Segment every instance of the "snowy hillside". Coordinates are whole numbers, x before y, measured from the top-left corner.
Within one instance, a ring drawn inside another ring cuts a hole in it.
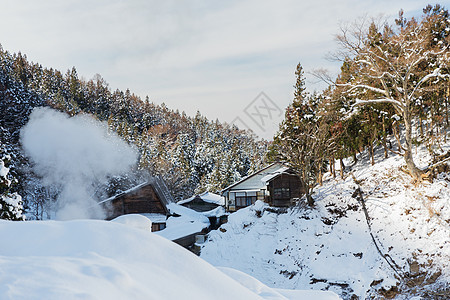
[[[363,156],[352,168],[346,168],[345,180],[328,178],[322,186],[315,189],[316,208],[312,209],[303,205],[287,210],[274,209],[261,202],[230,215],[229,222],[216,231],[211,232],[201,251],[201,257],[214,265],[235,268],[251,275],[271,287],[295,289],[315,289],[334,291],[346,300],[355,295],[362,299],[372,296],[408,299],[413,295],[441,298],[449,295],[450,271],[450,174],[442,174],[434,182],[416,186],[411,183],[411,178],[398,169],[403,163],[402,157],[391,157],[371,166]],[[383,256],[378,252],[369,232],[369,227],[361,204],[354,196],[359,183],[363,193],[374,238]],[[427,160],[424,150],[416,154],[423,165]]]
[[[307,295],[309,299],[335,300],[339,298],[334,293],[325,293],[278,290],[271,289],[248,275],[230,269],[218,270],[203,260],[181,247],[148,231],[151,226],[148,219],[138,215],[134,217],[119,218],[114,222],[88,220],[68,221],[32,221],[24,222],[0,221],[0,235],[2,239],[0,246],[0,299],[7,299],[153,299],[291,299],[301,299]]]

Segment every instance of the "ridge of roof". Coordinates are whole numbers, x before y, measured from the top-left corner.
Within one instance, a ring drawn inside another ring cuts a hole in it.
[[[277,164],[284,165],[282,162],[274,162],[263,168],[243,178],[237,182],[236,182],[221,190],[222,195],[225,191],[230,189],[244,181],[245,181],[252,177]]]

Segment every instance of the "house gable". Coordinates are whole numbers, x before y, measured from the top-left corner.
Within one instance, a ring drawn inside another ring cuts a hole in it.
[[[106,220],[110,220],[120,215],[138,213],[136,214],[161,215],[165,216],[169,215],[169,210],[167,209],[167,205],[172,202],[170,194],[161,179],[153,179],[149,182],[141,184],[120,194],[105,200],[99,203],[107,212]]]
[[[300,198],[304,190],[301,180],[298,176],[292,173],[288,167],[281,163],[275,163],[263,169],[226,188],[222,192],[226,199],[226,209],[229,211],[234,211],[252,204],[259,200],[265,201],[274,206],[289,206],[294,198]]]
[[[279,207],[284,206],[286,207],[292,205],[292,201],[295,199],[299,199],[304,193],[304,186],[301,180],[297,175],[288,173],[282,173],[276,175],[267,182],[267,187],[269,192],[269,196],[267,197],[267,201],[270,205]]]
[[[265,168],[258,171],[248,176],[224,189],[222,192],[225,192],[229,190],[252,190],[265,189],[266,185],[261,179],[262,179],[269,174],[278,170],[284,167],[284,165],[280,163],[273,163]]]
[[[181,205],[199,212],[204,212],[212,210],[218,207],[219,205],[217,204],[204,201],[201,197],[197,196],[193,199],[194,200],[181,204]]]

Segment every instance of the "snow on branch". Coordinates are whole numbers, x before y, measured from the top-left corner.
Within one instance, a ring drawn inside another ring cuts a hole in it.
[[[378,98],[380,99],[375,99],[365,100],[357,99],[354,105],[358,105],[374,103],[390,103],[400,108],[403,108],[403,104],[401,102],[391,98]]]
[[[428,74],[421,79],[414,88],[412,92],[409,94],[409,98],[411,98],[420,87],[421,85],[427,81],[432,78],[439,77],[444,78],[449,76],[447,75],[440,74],[441,67],[440,69],[440,67],[435,69],[434,70],[432,73]]]
[[[362,84],[353,85],[351,84],[336,84],[339,86],[347,86],[351,87],[347,92],[349,93],[357,89],[367,89],[372,91],[378,93],[385,95],[387,98],[389,95],[385,90],[368,85]]]

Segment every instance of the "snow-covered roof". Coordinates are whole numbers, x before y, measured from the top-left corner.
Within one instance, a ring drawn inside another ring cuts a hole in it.
[[[153,223],[165,223],[167,218],[167,216],[163,214],[151,213],[141,213],[138,215],[141,215],[149,219]]]
[[[162,230],[154,233],[156,234],[173,241],[174,240],[197,233],[201,232],[205,228],[209,227],[210,223],[208,218],[204,214],[200,213],[188,208],[175,203],[170,203],[168,206],[170,213],[179,215],[179,217],[169,217],[166,222],[166,228]]]
[[[224,207],[222,206],[218,206],[218,207],[212,210],[204,212],[201,212],[201,214],[207,217],[219,217],[227,214]]]
[[[280,168],[279,169],[272,172],[268,174],[262,178],[261,179],[262,182],[265,183],[269,182],[271,180],[279,175],[285,173],[288,169],[289,171],[289,167],[284,166]]]
[[[261,179],[270,174],[278,170],[287,167],[280,162],[276,162],[246,177],[239,181],[234,183],[226,188],[222,190],[222,193],[226,191],[231,189],[244,190],[257,190],[266,188],[266,182],[262,182]]]
[[[172,241],[180,239],[184,237],[189,236],[193,234],[200,233],[203,229],[209,227],[207,226],[206,226],[202,223],[195,222],[189,223],[190,222],[184,223],[179,222],[181,223],[175,224],[171,224],[164,229],[153,233],[155,233],[155,234],[165,238]]]
[[[173,214],[179,215],[188,218],[190,222],[191,221],[203,223],[208,223],[209,225],[209,220],[204,216],[201,213],[189,208],[180,205],[175,203],[170,203],[172,204],[169,204],[167,208],[168,208],[170,213]]]
[[[170,203],[174,203],[174,200],[164,181],[161,177],[157,176],[155,177],[151,177],[149,180],[127,190],[116,195],[99,202],[98,204],[103,204],[109,201],[114,200],[126,194],[132,193],[147,185],[151,185],[158,196],[162,203],[166,206]]]
[[[106,202],[114,200],[119,197],[125,194],[127,194],[139,189],[145,185],[149,183],[148,182],[144,182],[140,184],[127,190],[122,192],[118,194],[101,201],[98,203],[101,204],[106,203]]]
[[[219,195],[207,191],[198,195],[195,195],[191,197],[177,202],[177,204],[181,204],[180,205],[191,202],[192,201],[197,197],[199,197],[204,201],[209,203],[213,203],[219,205],[225,205],[225,198]]]

